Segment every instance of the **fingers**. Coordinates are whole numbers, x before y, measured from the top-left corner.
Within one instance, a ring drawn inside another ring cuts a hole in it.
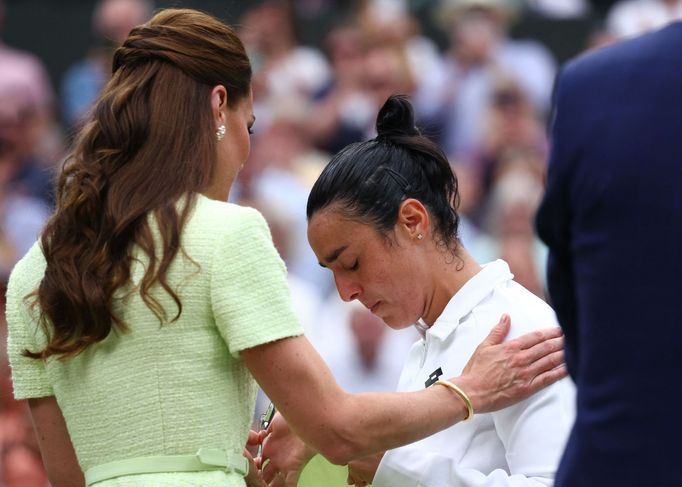
[[[503,314],[498,323],[491,331],[481,345],[496,345],[502,343],[509,332],[511,324],[511,320],[508,314]]]
[[[564,341],[562,336],[557,338],[553,338],[539,343],[528,349],[523,352],[524,357],[529,365],[536,365],[534,364],[547,356],[563,350]],[[556,363],[555,366],[560,364]]]
[[[554,327],[541,330],[538,330],[528,333],[508,342],[508,344],[514,344],[519,346],[522,350],[531,348],[541,343],[555,338],[562,337],[563,333],[560,327]]]
[[[275,478],[278,473],[274,465],[269,462],[270,461],[264,460],[264,465],[261,469],[262,478],[266,483],[270,484]]]
[[[531,381],[530,386],[532,389],[531,393],[535,393],[539,390],[564,378],[568,375],[567,367],[563,363],[555,368],[539,374]]]
[[[281,473],[277,473],[274,477],[272,481],[267,485],[270,487],[286,487],[292,484],[288,483],[287,482],[285,476]]]
[[[532,377],[536,377],[555,368],[564,364],[564,350],[558,350],[548,354],[529,365],[528,369]]]
[[[255,446],[259,445],[261,441],[260,438],[259,432],[253,431],[255,430],[250,430],[248,435],[247,442],[247,446]]]

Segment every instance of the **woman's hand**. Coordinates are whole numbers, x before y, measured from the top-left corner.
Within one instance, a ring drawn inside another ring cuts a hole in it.
[[[493,329],[488,336],[477,348],[465,367],[461,376],[453,379],[471,399],[475,412],[483,413],[502,409],[524,399],[550,384],[566,376],[567,372],[563,360],[563,333],[559,327],[532,332],[507,342],[502,343],[510,328],[510,319],[508,315],[503,315],[500,321]]]
[[[277,412],[265,434],[261,432],[263,439],[263,446],[262,457],[259,462],[261,466],[262,478],[268,485],[277,486],[295,487],[302,471],[305,466],[315,454],[314,450],[306,445],[289,427],[286,420]]]
[[[259,469],[252,455],[248,449],[244,449],[243,455],[247,458],[249,465],[249,471],[244,479],[247,487],[267,487],[267,484],[263,480]],[[252,434],[257,434],[252,431],[249,434],[249,441],[247,445],[251,444]]]
[[[363,487],[372,483],[380,462],[385,452],[382,452],[377,454],[365,457],[349,462],[348,467],[348,474],[347,483],[356,487]]]

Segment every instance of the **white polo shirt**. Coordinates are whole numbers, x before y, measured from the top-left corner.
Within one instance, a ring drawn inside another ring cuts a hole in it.
[[[473,420],[460,423],[418,442],[386,452],[379,466],[372,485],[376,487],[454,487],[551,486],[574,418],[575,390],[570,379],[563,379],[520,403],[494,413],[476,414]],[[503,313],[509,313],[513,322],[507,340],[536,329],[558,326],[554,312],[546,303],[515,282],[506,262],[498,260],[485,266],[455,294],[433,326],[425,331],[425,337],[412,347],[398,385],[398,391],[415,391],[424,388],[427,381],[441,370],[443,380],[460,375],[469,358],[499,320]]]

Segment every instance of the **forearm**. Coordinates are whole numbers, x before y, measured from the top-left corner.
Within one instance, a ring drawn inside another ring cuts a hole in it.
[[[331,461],[338,464],[345,464],[354,459],[414,442],[440,431],[466,418],[467,412],[464,403],[445,387],[432,387],[426,390],[410,393],[372,393],[352,395],[347,393],[336,407],[329,424],[329,430],[334,436],[329,439],[337,445],[328,452],[323,445],[318,450]]]
[[[443,387],[434,387],[414,393],[376,393],[355,395],[347,393],[339,387],[324,362],[304,338],[298,337],[279,341],[242,352],[242,357],[267,395],[271,398],[294,432],[317,451],[334,463],[344,464],[353,459],[416,441],[443,429],[464,418],[467,414],[465,405],[455,394]]]
[[[464,419],[468,414],[465,404],[456,393],[445,387],[437,386],[411,393],[350,395],[339,387],[325,363],[304,337],[286,339],[241,351],[241,357],[265,392],[273,401],[294,431],[306,442],[334,463],[344,464],[352,459],[417,441]],[[475,412],[488,412],[506,407],[517,402],[565,375],[565,370],[558,366],[561,362],[561,339],[557,328],[534,332],[501,344],[509,329],[509,322],[506,316],[479,346],[459,378],[451,379],[470,396]]]
[[[62,414],[53,395],[45,398],[29,399],[29,405],[32,419],[46,472],[52,486],[57,487],[81,487],[85,485],[84,477],[79,465]]]

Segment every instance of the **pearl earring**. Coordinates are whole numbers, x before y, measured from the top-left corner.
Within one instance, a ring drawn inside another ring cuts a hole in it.
[[[220,125],[217,130],[215,134],[218,141],[221,141],[225,137],[226,129],[225,125]]]

